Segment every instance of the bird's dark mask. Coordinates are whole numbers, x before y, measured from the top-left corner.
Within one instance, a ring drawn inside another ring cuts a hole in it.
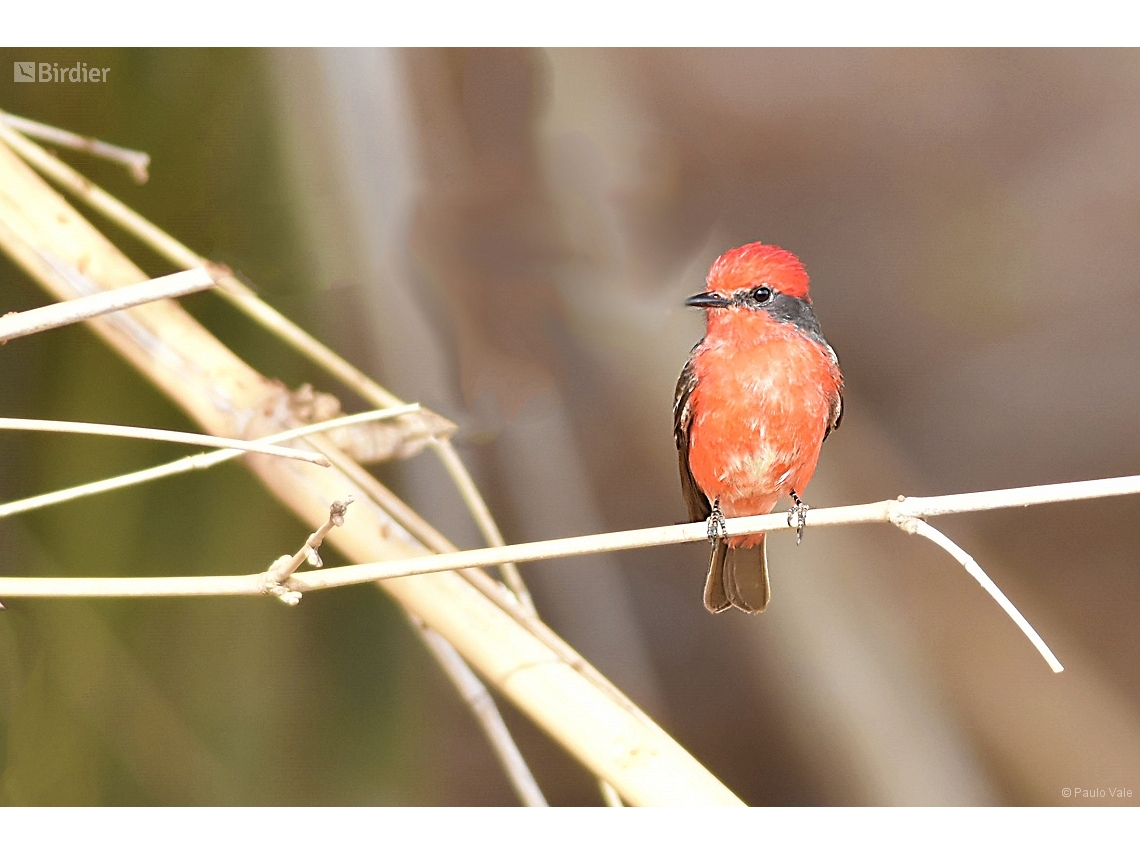
[[[685,305],[705,309],[719,309],[736,307],[767,312],[774,321],[793,325],[814,339],[823,342],[821,327],[807,298],[799,298],[784,294],[766,285],[761,285],[754,288],[735,291],[729,296],[707,291],[695,295],[685,300]]]

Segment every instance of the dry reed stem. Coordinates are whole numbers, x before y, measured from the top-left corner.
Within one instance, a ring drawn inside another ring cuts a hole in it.
[[[204,269],[196,268],[111,291],[103,291],[74,299],[18,313],[10,313],[0,318],[0,344],[16,338],[60,327],[101,315],[161,299],[175,298],[198,292],[214,286],[214,281]]]
[[[505,561],[520,563],[573,556],[707,540],[707,523],[698,522],[617,532],[572,537],[412,559],[315,571],[299,575],[294,579],[311,589],[451,570],[473,566],[490,566]],[[932,516],[1116,496],[1140,493],[1140,475],[924,498],[903,498],[874,503],[828,508],[812,508],[805,514],[805,527],[814,527],[879,522],[895,523]],[[786,512],[726,519],[725,527],[728,536],[796,530],[789,522]]]
[[[152,440],[181,444],[237,450],[244,452],[263,454],[302,461],[328,467],[331,462],[323,455],[274,445],[264,442],[235,439],[170,430],[92,423],[0,417],[0,430],[74,434]]]
[[[937,544],[957,559],[967,571],[1000,606],[1028,638],[1055,673],[1060,673],[1065,669],[1040,636],[1019,611],[983,570],[976,560],[944,534],[924,521],[911,518],[895,522],[903,530],[926,538]]]
[[[485,733],[507,775],[513,789],[523,805],[530,807],[544,807],[548,804],[534,777],[512,738],[488,689],[471,671],[452,645],[437,632],[426,625],[414,615],[409,614],[410,621],[421,633],[429,649],[471,710]]]
[[[200,471],[246,454],[243,450],[227,449],[214,452],[193,455],[145,469],[35,496],[0,504],[0,519],[37,509],[152,481],[191,471]],[[308,425],[265,437],[262,441],[268,444],[286,441],[310,434],[328,431],[351,425],[390,418],[418,410],[419,404],[410,404],[399,407],[364,412]]]
[[[97,157],[121,164],[127,168],[135,182],[141,184],[148,180],[149,155],[145,152],[123,148],[88,136],[84,136],[36,121],[6,113],[0,113],[0,120],[12,128],[28,136],[63,147],[86,152]]]
[[[288,588],[299,592],[452,571],[468,574],[472,568],[509,562],[525,562],[706,540],[706,523],[694,523],[575,537],[461,552],[378,483],[369,495],[393,516],[437,551],[434,555],[296,573],[288,579]],[[1140,493],[1140,475],[926,498],[900,498],[877,503],[830,508],[813,508],[806,512],[805,527],[887,522],[936,542],[959,561],[1019,626],[1056,673],[1064,669],[1038,634],[968,553],[920,518],[925,517]],[[96,579],[0,578],[0,597],[38,596],[53,597],[251,595],[265,592],[264,574],[240,576],[131,579]],[[728,536],[792,530],[787,513],[728,519],[725,524]],[[502,600],[502,592],[483,587],[490,581],[485,575],[477,585],[527,628],[542,636],[525,607]],[[336,461],[334,449],[327,451],[338,466],[355,467],[351,460]]]
[[[301,593],[286,588],[283,584],[299,567],[306,562],[318,568],[324,565],[317,550],[333,527],[343,525],[348,506],[354,501],[353,496],[348,496],[342,501],[333,502],[330,507],[328,519],[307,538],[305,543],[294,555],[285,555],[276,560],[264,574],[266,592],[275,596],[284,603],[291,606],[297,605],[301,599]]]
[[[618,691],[568,664],[558,646],[526,629],[520,621],[457,574],[437,574],[431,577],[390,580],[382,585],[410,612],[419,616],[526,713],[596,775],[611,782],[626,801],[636,804],[740,804],[739,800]],[[294,426],[282,412],[282,390],[240,361],[177,305],[166,300],[88,322],[97,333],[212,434],[261,436]],[[45,249],[108,289],[133,284],[148,278],[4,147],[0,148],[0,245],[31,276],[63,300],[75,296],[67,281],[42,260]],[[245,461],[279,499],[314,528],[322,522],[330,503],[351,490],[342,473],[259,456]],[[413,557],[425,548],[372,500],[359,498],[353,524],[333,531],[335,544],[354,561]],[[0,139],[17,136],[0,122]]]

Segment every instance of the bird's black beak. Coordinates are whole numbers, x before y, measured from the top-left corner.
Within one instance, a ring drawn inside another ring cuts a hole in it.
[[[713,308],[723,308],[730,305],[730,301],[726,298],[719,294],[705,291],[690,297],[684,301],[684,305],[706,309]]]

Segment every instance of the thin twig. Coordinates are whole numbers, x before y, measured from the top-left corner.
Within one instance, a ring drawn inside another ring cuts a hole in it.
[[[420,632],[432,654],[453,683],[483,729],[502,765],[515,792],[524,805],[532,807],[544,807],[548,804],[508,729],[489,691],[450,643],[416,616],[409,613],[409,619]]]
[[[936,542],[952,554],[1006,610],[1056,672],[1061,666],[1043,641],[970,556],[930,526],[921,523],[920,517],[1140,493],[1140,475],[927,498],[904,498],[863,505],[810,509],[804,525],[823,526],[886,521]],[[446,552],[414,558],[361,564],[296,573],[285,582],[287,588],[300,592],[451,570],[469,573],[473,568],[553,558],[705,540],[708,532],[704,523],[694,523],[456,552]],[[264,573],[246,576],[143,578],[34,578],[0,577],[0,597],[72,597],[252,595],[265,593]],[[786,513],[727,519],[726,526],[728,536],[788,530]],[[514,617],[528,627],[534,619],[523,611]],[[491,599],[507,606],[491,592],[485,591]]]
[[[215,283],[204,268],[195,268],[134,285],[81,297],[18,313],[11,313],[0,318],[0,343],[31,334],[37,333],[161,299],[179,297],[214,287]]]
[[[453,552],[446,552],[403,559],[350,565],[297,573],[288,581],[304,592],[388,579],[495,565],[508,561],[525,562],[707,540],[707,525],[699,522]],[[912,498],[831,508],[813,508],[805,515],[807,527],[894,521],[898,519],[1051,503],[1140,493],[1140,475],[1115,478],[927,498]],[[247,576],[223,576],[210,578],[227,580],[214,591],[199,584],[204,577],[66,578],[34,578],[0,577],[0,596],[160,596],[186,594],[261,594],[255,582],[261,574]],[[784,513],[726,519],[727,536],[792,530]],[[113,593],[100,594],[99,584],[115,587]],[[972,496],[973,504],[958,501]]]
[[[472,477],[449,439],[444,438],[432,443],[433,450],[452,480],[489,546],[504,546],[505,542],[499,529]],[[500,575],[507,588],[511,591],[521,610],[538,622],[537,608],[516,564],[508,562],[499,565]],[[612,807],[623,807],[623,803],[615,787],[603,778],[598,778],[597,782],[605,805]],[[465,578],[472,582],[477,570],[464,571]]]
[[[492,566],[509,561],[519,563],[564,557],[707,540],[707,525],[700,522],[558,539],[324,570],[300,575],[308,586],[332,586],[472,567]],[[805,514],[805,526],[824,526],[874,522],[893,522],[897,518],[920,518],[928,516],[1015,507],[1140,493],[1140,475],[1115,478],[926,498],[903,498],[874,503],[830,508],[812,508]],[[787,513],[726,519],[727,536],[789,530]]]
[[[138,471],[7,503],[0,505],[0,518],[6,517],[61,503],[187,472],[203,470],[246,454],[244,450],[229,449],[193,455],[164,464]],[[273,444],[313,434],[361,423],[386,419],[418,411],[419,404],[408,405],[364,412],[307,425],[261,438],[259,442]]]
[[[291,606],[297,605],[301,599],[301,593],[287,588],[283,584],[304,562],[319,568],[324,566],[318,551],[325,537],[332,528],[343,525],[348,506],[354,501],[353,496],[348,496],[342,501],[336,501],[331,504],[328,519],[306,539],[305,544],[294,555],[285,555],[276,560],[263,575],[266,592],[278,597],[284,603]]]
[[[490,546],[504,546],[505,542],[497,525],[471,476],[450,441],[445,439],[434,442],[433,449],[455,484],[479,529]],[[537,615],[533,600],[515,563],[506,562],[498,566],[504,582],[509,587],[523,608]],[[601,782],[604,788],[607,784]]]
[[[916,534],[931,540],[957,559],[967,571],[1000,606],[1028,638],[1056,674],[1064,670],[1060,662],[1036,631],[979,565],[976,560],[944,534],[924,521],[912,518],[901,518],[895,521],[897,526],[911,534]]]
[[[599,787],[601,791],[604,803],[609,807],[625,807],[618,792],[611,784],[603,779],[598,779]]]
[[[327,467],[331,464],[325,456],[295,449],[271,445],[263,441],[242,440],[195,433],[128,426],[64,421],[11,418],[0,418],[0,430],[11,430],[105,436],[152,440],[191,445],[239,450],[299,460]]]
[[[81,135],[8,113],[0,113],[0,121],[28,136],[64,147],[87,152],[95,156],[118,163],[126,167],[137,184],[144,184],[148,179],[149,155],[145,152],[123,148],[91,137]]]

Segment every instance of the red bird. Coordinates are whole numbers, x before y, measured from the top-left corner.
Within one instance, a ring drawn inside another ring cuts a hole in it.
[[[814,473],[823,441],[841,422],[843,381],[836,354],[824,338],[810,302],[807,272],[797,257],[784,249],[756,242],[731,250],[718,258],[709,271],[706,290],[686,300],[686,305],[706,309],[706,335],[694,348],[679,378],[674,405],[674,425],[682,486],[691,521],[708,520],[713,549],[704,595],[705,606],[713,614],[733,606],[749,613],[761,613],[771,599],[763,534],[723,537],[723,518],[770,513],[782,496],[789,496],[794,504],[789,514],[789,525],[798,517],[801,534],[806,507],[799,499]]]

